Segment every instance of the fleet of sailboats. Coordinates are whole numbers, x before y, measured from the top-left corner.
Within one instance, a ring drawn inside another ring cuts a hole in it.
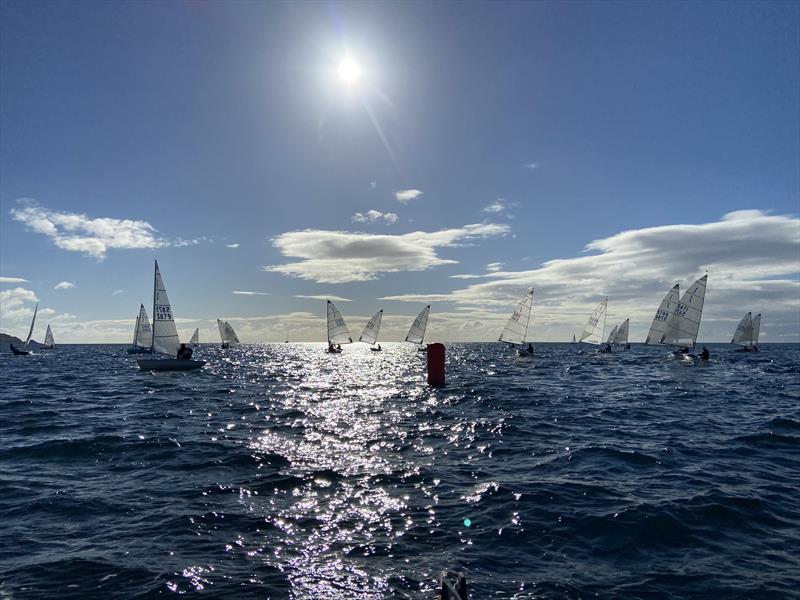
[[[430,305],[428,305],[422,309],[413,322],[405,339],[405,342],[410,342],[418,345],[418,351],[425,351],[424,341],[430,310]]]
[[[222,346],[223,350],[228,348],[232,345],[235,345],[241,343],[233,328],[228,322],[224,322],[217,318],[217,322],[220,334]]]
[[[382,320],[383,310],[381,309],[370,319],[359,337],[359,341],[367,343],[373,346],[370,350],[377,351],[381,351],[381,346],[377,342],[378,337]]]
[[[498,340],[507,343],[517,348],[518,355],[523,356],[529,356],[533,354],[533,346],[528,343],[528,347],[524,347],[526,342],[533,302],[534,293],[534,289],[530,289],[520,301],[507,322]]]

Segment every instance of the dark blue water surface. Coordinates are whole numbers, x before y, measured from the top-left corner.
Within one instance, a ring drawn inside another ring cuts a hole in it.
[[[0,598],[139,598],[183,596],[211,598],[430,598],[439,570],[460,569],[467,573],[472,598],[797,598],[800,580],[800,347],[766,344],[759,354],[735,354],[728,347],[712,346],[712,362],[694,365],[665,359],[665,349],[640,346],[611,355],[580,354],[578,344],[541,344],[533,360],[515,359],[499,344],[448,345],[448,386],[434,391],[425,385],[424,355],[408,345],[386,344],[383,354],[349,345],[341,355],[326,355],[321,345],[243,345],[227,351],[206,345],[195,353],[210,363],[200,373],[142,373],[121,346],[67,346],[22,358],[0,351]]]

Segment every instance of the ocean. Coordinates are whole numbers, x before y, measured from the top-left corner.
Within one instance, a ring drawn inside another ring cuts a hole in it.
[[[471,598],[800,598],[800,346],[764,344],[760,353],[734,353],[728,345],[709,345],[712,360],[704,365],[666,359],[665,348],[635,345],[630,351],[598,356],[579,344],[538,344],[534,359],[517,359],[501,344],[447,344],[447,387],[433,390],[426,385],[424,356],[409,345],[385,343],[381,354],[360,345],[346,346],[342,355],[327,355],[322,344],[242,345],[226,351],[208,344],[194,353],[209,363],[200,373],[143,373],[121,345],[75,345],[15,358],[5,347],[0,354],[0,599],[135,599],[176,597],[334,599],[431,598],[439,572],[445,569],[465,572]]]

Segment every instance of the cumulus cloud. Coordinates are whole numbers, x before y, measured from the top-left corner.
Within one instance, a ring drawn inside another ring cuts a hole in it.
[[[0,283],[28,283],[27,279],[12,277],[8,277],[0,276]]]
[[[406,190],[399,190],[395,192],[395,196],[398,201],[405,204],[410,201],[415,200],[422,196],[423,192],[417,189],[408,189]]]
[[[226,247],[228,248],[235,249],[240,247],[240,244],[238,243],[234,243],[230,244],[227,244]]]
[[[295,295],[296,298],[311,299],[323,301],[328,300],[342,302],[351,302],[352,300],[338,296],[332,295],[324,295]]]
[[[398,214],[390,212],[384,213],[373,209],[366,212],[367,213],[356,212],[351,218],[352,222],[357,223],[374,223],[379,220],[383,220],[387,226],[393,224],[398,220]]]
[[[83,214],[52,211],[28,201],[23,207],[11,209],[10,213],[13,219],[24,224],[29,230],[49,237],[57,247],[70,251],[79,252],[102,260],[109,249],[149,249],[167,246],[168,242],[157,237],[155,228],[145,221],[137,220],[109,218],[92,218]]]
[[[33,307],[25,306],[28,304],[33,304],[40,301],[33,291],[22,287],[17,287],[12,289],[0,290],[0,318],[12,320],[27,317],[33,314]]]
[[[238,295],[262,296],[265,296],[270,294],[265,292],[249,291],[243,291],[237,290],[232,292],[233,294]]]
[[[780,341],[779,336],[788,332],[792,340],[798,337],[797,315],[800,310],[800,260],[800,218],[772,215],[756,210],[729,212],[719,221],[695,225],[671,225],[627,231],[588,243],[583,256],[549,261],[532,270],[489,272],[487,281],[449,292],[432,294],[416,293],[382,298],[410,302],[448,301],[463,305],[509,307],[530,287],[535,287],[534,314],[540,328],[540,339],[568,339],[573,330],[580,330],[589,314],[603,296],[609,295],[609,323],[631,317],[631,339],[643,339],[658,304],[668,289],[677,282],[684,288],[708,270],[710,277],[700,339],[727,340],[741,317],[748,310],[764,313],[765,340]]]
[[[55,285],[53,289],[58,290],[65,290],[74,288],[76,285],[75,283],[67,281],[63,281]]]
[[[407,271],[423,271],[440,265],[457,263],[457,260],[442,258],[436,253],[439,248],[452,247],[477,239],[507,234],[511,229],[505,224],[482,223],[432,232],[414,232],[401,235],[387,235],[321,230],[307,230],[284,233],[272,240],[273,244],[284,256],[302,259],[288,264],[265,266],[264,270],[323,283],[339,283],[374,280],[384,273]]]

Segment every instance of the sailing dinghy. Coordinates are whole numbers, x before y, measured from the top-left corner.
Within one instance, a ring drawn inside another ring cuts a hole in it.
[[[367,343],[372,346],[369,350],[376,351],[382,351],[381,346],[377,342],[383,314],[383,310],[381,309],[370,319],[359,337],[359,341]]]
[[[340,312],[331,300],[327,300],[327,335],[328,345],[327,352],[333,354],[342,352],[340,345],[353,342],[351,335]]]
[[[152,352],[150,345],[152,341],[152,329],[144,306],[141,303],[139,313],[137,317],[134,332],[133,342],[132,346],[126,349],[128,354],[143,354]]]
[[[196,328],[189,342],[190,345],[195,345],[199,344],[199,328]]]
[[[141,359],[137,361],[141,370],[164,371],[180,371],[191,370],[203,367],[207,362],[188,358],[176,358],[182,345],[179,340],[171,307],[157,261],[155,260],[154,282],[153,321],[151,343],[152,353],[165,354],[167,358]]]
[[[20,350],[14,347],[13,344],[10,345],[13,355],[23,356],[31,354],[28,349],[32,336],[38,311],[38,304],[37,302],[34,312],[30,328],[24,346],[25,350]]]
[[[231,345],[235,345],[240,343],[239,339],[232,326],[228,322],[224,322],[217,318],[217,322],[220,333],[222,344],[222,349],[228,349]]]
[[[616,327],[614,329],[611,336],[609,338],[609,343],[624,346],[629,349],[630,347],[628,342],[629,332],[629,319],[627,319]]]
[[[45,337],[44,344],[41,348],[44,349],[55,349],[54,338],[50,325],[48,323]]]
[[[675,302],[678,292],[677,283],[663,300],[657,312],[645,343],[656,343],[677,346],[673,354],[689,360],[694,356],[690,353],[695,347],[702,315],[708,275],[704,275],[688,288],[681,297],[679,302]]]
[[[601,345],[603,341],[607,312],[607,305],[608,299],[606,297],[591,314],[583,331],[579,339],[579,342],[597,345]],[[597,352],[608,352],[609,350],[598,349]]]
[[[413,322],[405,339],[406,342],[410,342],[418,345],[418,351],[426,351],[426,348],[423,343],[426,331],[430,310],[430,305],[428,305],[422,309]]]
[[[742,318],[730,343],[742,346],[735,351],[738,352],[745,352],[758,351],[758,340],[760,327],[761,313],[752,318],[750,311]]]
[[[525,347],[526,339],[529,326],[534,294],[533,288],[531,288],[520,301],[505,326],[500,336],[498,341],[507,343],[516,348],[518,356],[523,357],[533,356],[533,346],[529,342],[527,347]]]

